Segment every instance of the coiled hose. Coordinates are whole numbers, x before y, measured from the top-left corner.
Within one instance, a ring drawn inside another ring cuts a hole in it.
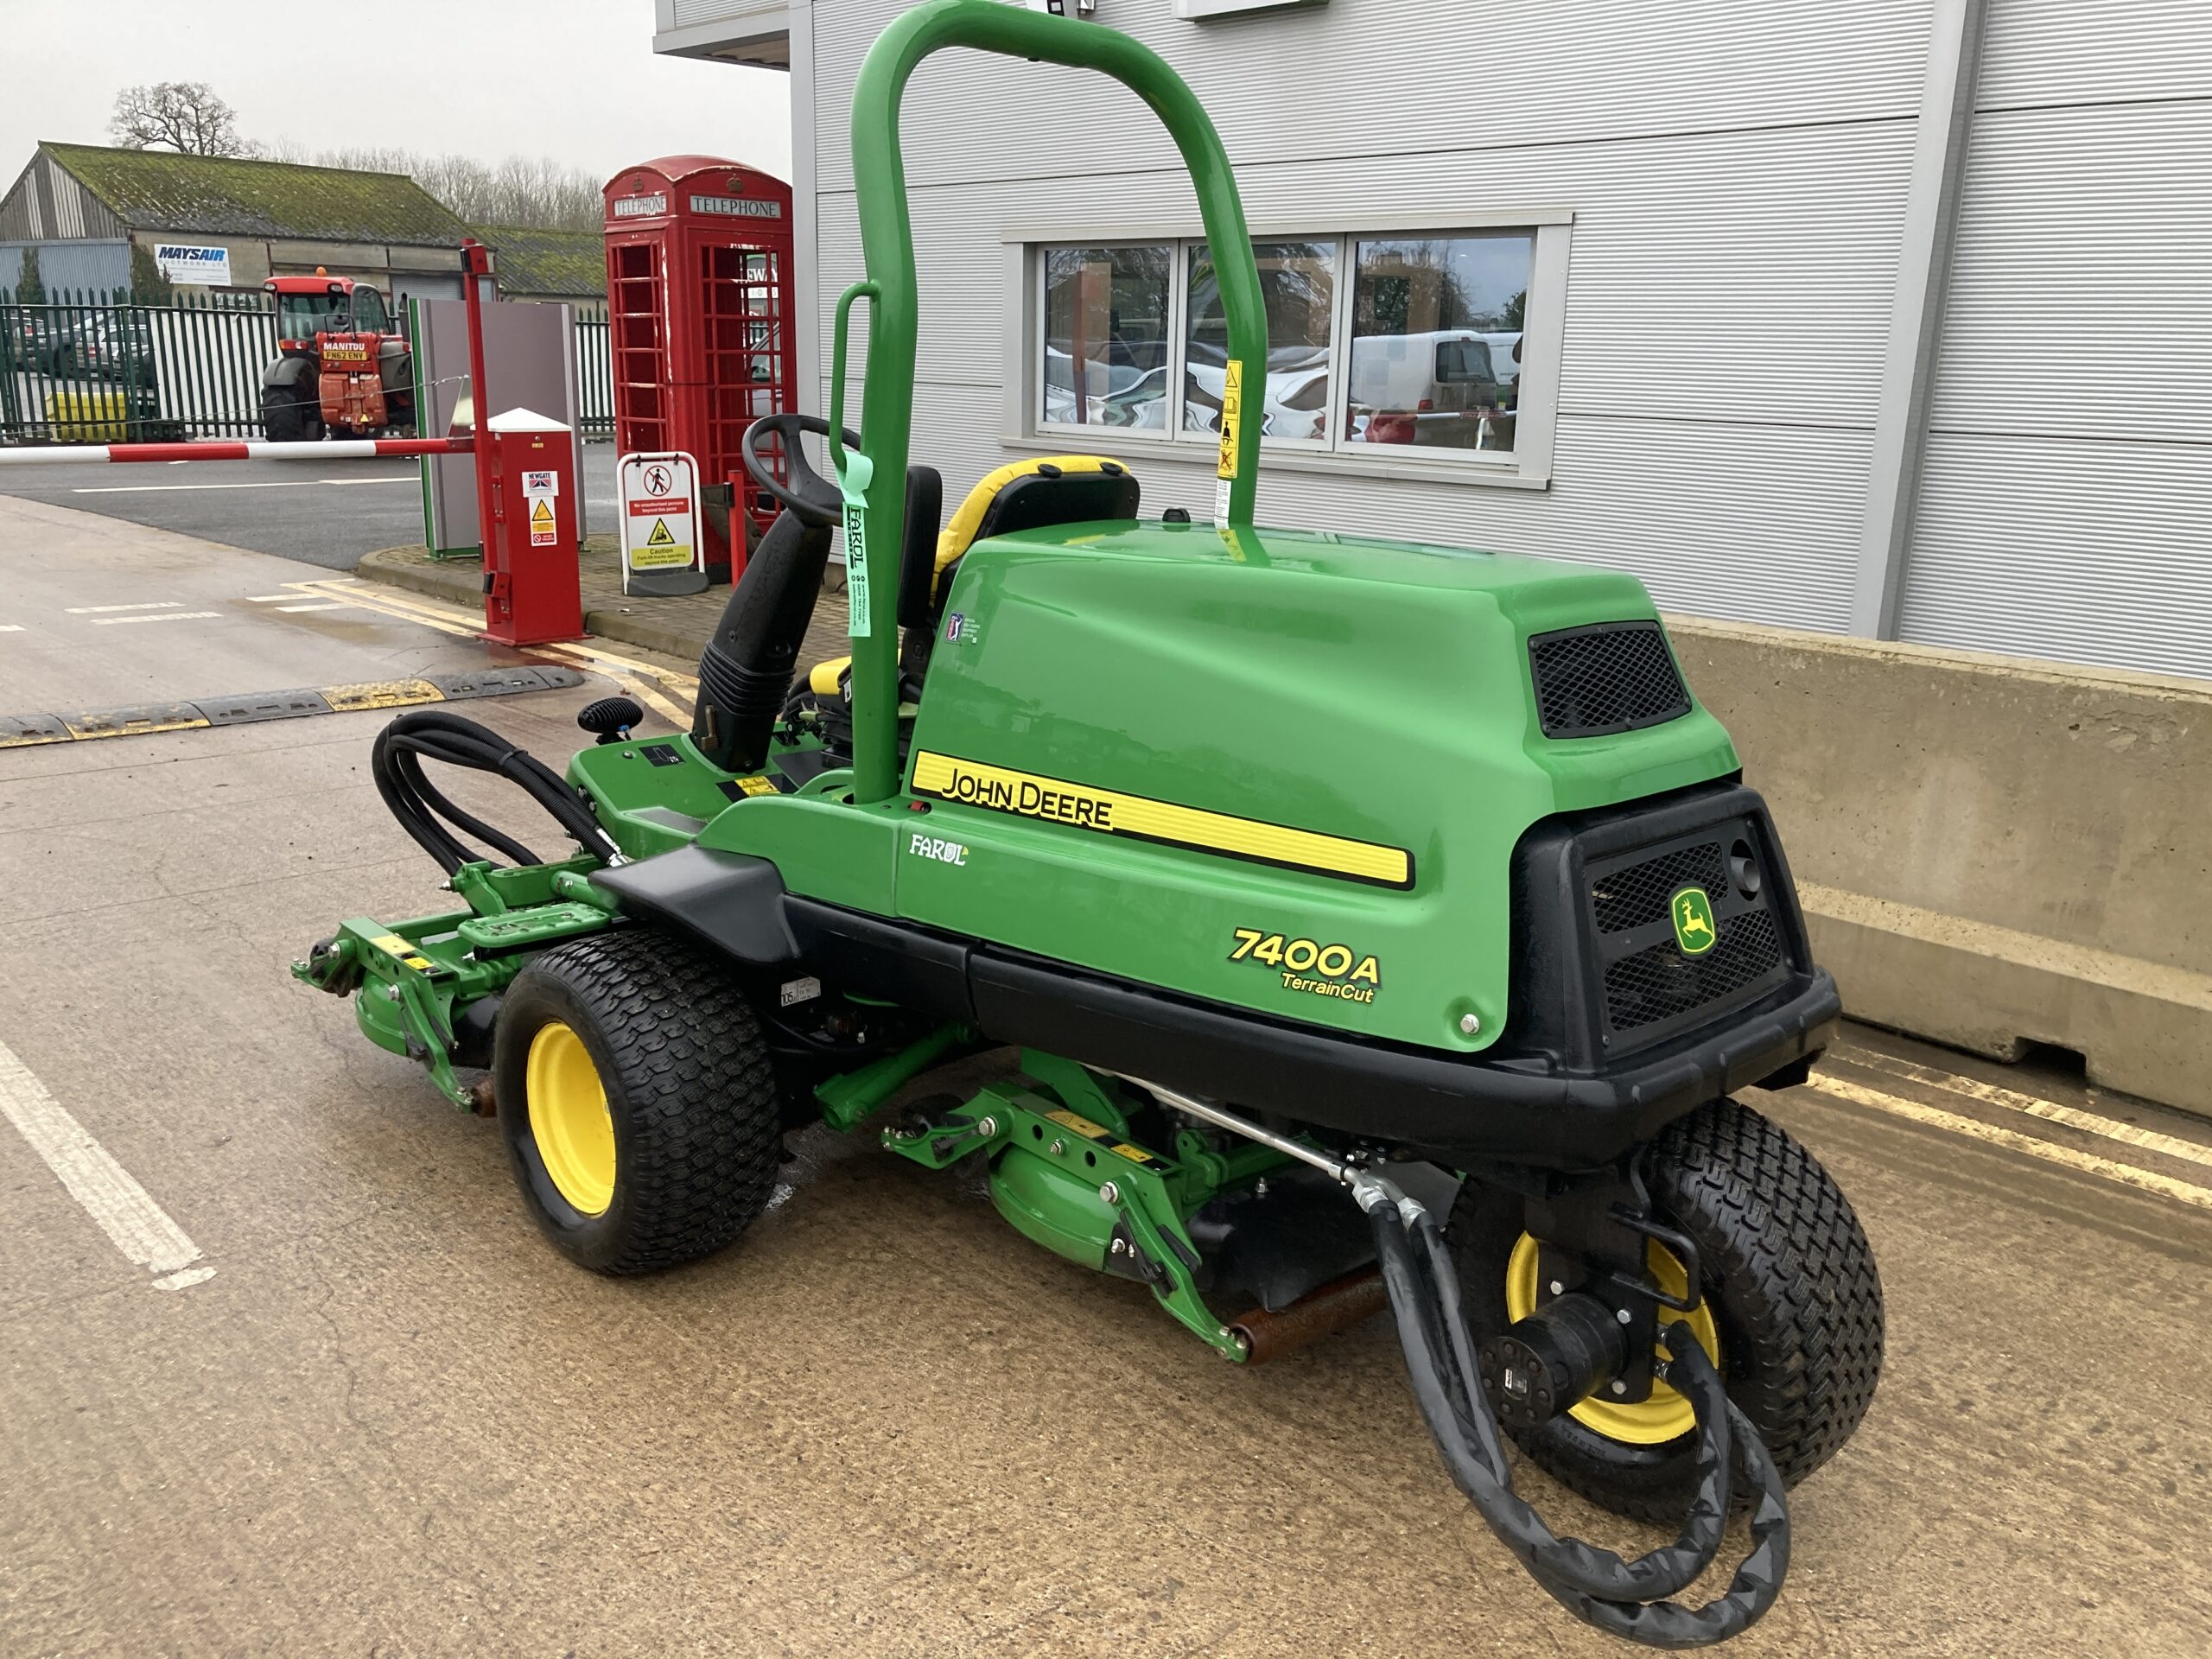
[[[1716,1370],[1685,1325],[1671,1325],[1661,1332],[1667,1356],[1657,1373],[1689,1399],[1697,1421],[1696,1485],[1688,1517],[1677,1541],[1633,1560],[1577,1539],[1558,1537],[1511,1488],[1511,1473],[1496,1419],[1483,1389],[1462,1312],[1457,1271],[1434,1218],[1379,1179],[1355,1177],[1353,1192],[1368,1215],[1417,1403],[1454,1480],[1492,1530],[1547,1592],[1586,1624],[1640,1644],[1673,1649],[1707,1646],[1741,1633],[1771,1607],[1787,1573],[1790,1525],[1780,1476],[1753,1426],[1729,1400]],[[1750,1523],[1751,1545],[1724,1594],[1694,1609],[1670,1601],[1709,1567],[1720,1544],[1729,1504],[1731,1469],[1757,1493]]]
[[[582,849],[611,862],[620,851],[601,826],[586,801],[548,766],[479,722],[433,709],[397,715],[375,739],[372,753],[372,776],[381,798],[404,830],[435,860],[448,875],[485,856],[453,833],[454,828],[474,837],[518,866],[543,862],[519,841],[477,818],[446,798],[425,776],[422,764],[425,759],[500,775],[524,790]]]

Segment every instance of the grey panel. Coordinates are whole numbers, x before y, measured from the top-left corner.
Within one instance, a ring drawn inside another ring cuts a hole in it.
[[[1936,429],[2133,441],[2141,437],[2212,443],[2212,102],[1983,113],[1974,120],[1931,417]]]
[[[291,690],[199,699],[192,705],[213,725],[219,726],[308,716],[333,712],[321,692],[308,688]]]
[[[462,672],[423,676],[439,689],[449,701],[529,692],[546,689],[550,684],[569,685],[580,683],[582,677],[572,671],[519,665]],[[552,675],[564,676],[557,681],[549,678]]]
[[[71,741],[73,734],[57,715],[0,715],[0,748]]]
[[[2196,0],[1992,0],[1976,104],[1979,108],[2212,96],[2212,8]]]
[[[2212,446],[1937,434],[1929,443],[1904,588],[1899,632],[1905,639],[2212,678],[2212,583],[2206,570],[2207,524],[2212,524]]]
[[[499,301],[483,306],[486,372],[494,415],[523,407],[577,427],[580,404],[574,367],[571,308],[559,304]],[[416,303],[417,327],[412,337],[418,381],[428,389],[418,420],[423,435],[443,436],[452,429],[457,407],[468,390],[469,372],[465,302],[425,299]],[[425,457],[423,464],[429,472],[428,545],[444,550],[480,546],[472,455]],[[582,498],[580,454],[576,468]],[[582,499],[577,503],[582,533]]]
[[[1737,0],[1560,0],[1471,11],[1464,0],[1352,1],[1213,26],[1176,21],[1168,4],[1111,0],[1110,24],[1160,50],[1199,92],[1238,166],[1319,155],[1426,155],[1452,149],[1906,117],[1916,110],[1929,26],[1927,5],[1888,0],[1834,0],[1821,6],[1745,6]],[[1135,96],[1090,73],[952,51],[926,61],[912,78],[903,120],[910,181],[1110,175],[1173,166],[1173,146]],[[855,71],[868,45],[906,6],[904,0],[843,0],[814,11],[818,183],[826,189],[849,184],[846,129]]]

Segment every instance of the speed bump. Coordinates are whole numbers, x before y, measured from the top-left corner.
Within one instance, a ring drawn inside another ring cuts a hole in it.
[[[318,688],[302,688],[67,713],[0,715],[0,749],[186,730],[564,689],[582,683],[583,676],[575,670],[550,665],[513,665],[500,668]]]

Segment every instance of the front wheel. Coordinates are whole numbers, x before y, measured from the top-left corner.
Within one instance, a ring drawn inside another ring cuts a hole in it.
[[[501,1002],[494,1035],[494,1093],[501,1132],[526,1205],[548,1240],[575,1263],[601,1273],[629,1275],[675,1267],[723,1249],[765,1210],[778,1166],[781,1112],[779,1084],[752,1011],[722,963],[689,941],[641,929],[588,937],[550,950],[518,973]]]
[[[1723,1099],[1675,1122],[1649,1147],[1643,1171],[1655,1211],[1696,1244],[1702,1261],[1701,1306],[1688,1320],[1737,1404],[1758,1430],[1785,1484],[1795,1486],[1834,1454],[1859,1426],[1874,1395],[1885,1344],[1882,1292],[1871,1248],[1847,1199],[1813,1155],[1778,1125],[1736,1102]],[[1649,1401],[1618,1404],[1595,1395],[1535,1430],[1514,1433],[1523,1452],[1565,1484],[1617,1513],[1648,1522],[1679,1522],[1696,1483],[1694,1418],[1684,1397],[1655,1382]],[[1468,1181],[1455,1205],[1448,1230],[1471,1333],[1478,1344],[1548,1300],[1549,1287],[1538,1282],[1536,1243],[1522,1230],[1523,1203],[1518,1194]],[[1679,1295],[1688,1282],[1680,1262],[1655,1243],[1648,1263],[1661,1284]]]
[[[319,398],[312,392],[296,385],[267,386],[263,394],[263,416],[265,436],[271,442],[318,442],[323,435]]]

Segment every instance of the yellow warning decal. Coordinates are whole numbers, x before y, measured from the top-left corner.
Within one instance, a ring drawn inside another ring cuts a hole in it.
[[[1071,1110],[1058,1109],[1045,1114],[1048,1119],[1090,1140],[1101,1141],[1109,1138],[1109,1130]]]
[[[549,500],[541,497],[535,499],[531,514],[531,521],[533,528],[550,528],[553,523],[553,515]]]
[[[1146,840],[1401,888],[1412,885],[1412,856],[1402,849],[1150,799],[924,751],[915,758],[912,787],[916,792],[996,811],[1062,823],[1100,833]]]
[[[763,775],[752,776],[732,779],[733,786],[748,797],[776,794],[779,791],[773,781]]]
[[[671,546],[675,544],[673,537],[668,528],[664,518],[657,518],[645,543],[648,547]]]
[[[1240,359],[1230,359],[1226,365],[1219,428],[1219,442],[1217,475],[1222,480],[1235,480],[1237,471],[1237,436],[1241,428],[1241,410],[1243,365]]]
[[[333,710],[340,712],[380,709],[444,701],[443,692],[425,679],[410,679],[364,683],[321,689],[321,694]]]
[[[419,953],[416,947],[395,933],[373,937],[371,942],[382,950],[397,958],[410,968],[421,971],[430,971],[434,966],[432,962]]]
[[[1142,1148],[1126,1143],[1117,1143],[1110,1148],[1112,1152],[1135,1163],[1141,1165],[1150,1165],[1154,1160],[1153,1154]]]

